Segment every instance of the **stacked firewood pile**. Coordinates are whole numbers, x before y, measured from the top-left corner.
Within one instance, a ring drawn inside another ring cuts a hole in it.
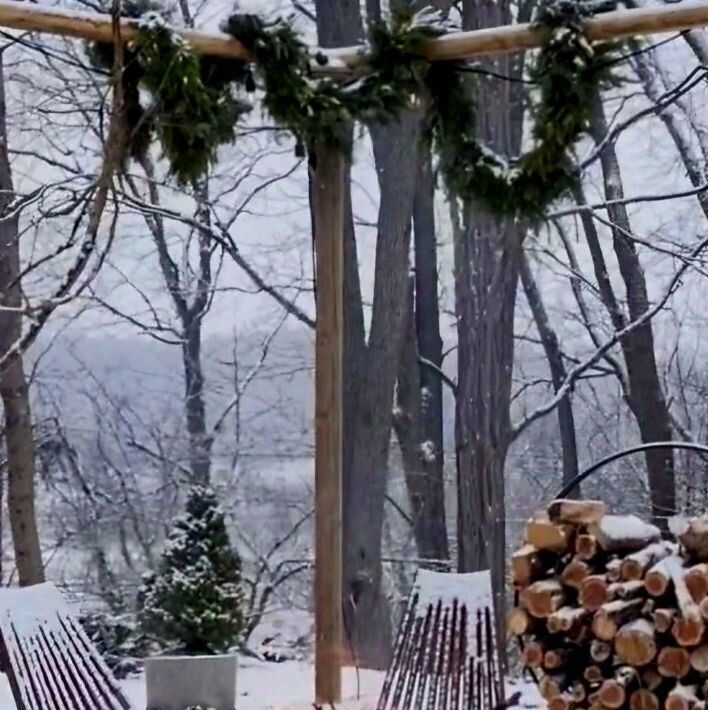
[[[536,673],[550,710],[624,708],[635,710],[699,710],[708,702],[708,519],[672,519],[670,540],[663,539],[660,530],[634,516],[609,515],[601,501],[556,500],[526,525],[525,544],[512,557],[511,573],[518,601],[509,618],[509,632],[523,638],[523,663]]]

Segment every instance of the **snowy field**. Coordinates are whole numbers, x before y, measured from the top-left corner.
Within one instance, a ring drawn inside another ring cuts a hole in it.
[[[312,710],[313,667],[306,662],[290,661],[282,663],[265,663],[244,659],[239,668],[237,695],[237,710]],[[347,668],[344,673],[343,702],[339,707],[343,710],[374,710],[383,678],[383,673],[362,670],[357,674],[355,669]],[[145,709],[145,695],[144,680],[141,675],[121,682],[136,710]],[[541,704],[538,694],[534,686],[524,684],[511,687],[510,692],[523,691],[521,707],[528,709],[539,708]],[[6,677],[0,673],[0,710],[11,710],[15,707]]]

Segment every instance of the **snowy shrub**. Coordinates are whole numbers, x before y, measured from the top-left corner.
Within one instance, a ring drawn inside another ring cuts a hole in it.
[[[135,617],[127,614],[116,615],[106,610],[96,610],[83,614],[79,620],[86,634],[103,657],[106,663],[118,679],[124,678],[138,671],[142,663],[141,659],[145,654],[148,648],[148,642],[136,627]]]
[[[241,560],[229,541],[223,514],[218,505],[214,491],[197,485],[189,493],[186,506],[186,513],[178,518],[167,540],[155,573],[146,576],[138,596],[140,622],[144,632],[158,641],[163,649],[189,655],[222,653],[233,646],[243,628],[243,597],[241,585]]]

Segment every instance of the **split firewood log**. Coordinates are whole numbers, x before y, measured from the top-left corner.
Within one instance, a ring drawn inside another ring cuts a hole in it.
[[[545,550],[559,553],[566,553],[570,548],[572,537],[575,527],[565,524],[557,524],[543,518],[537,518],[529,521],[526,526],[525,535],[525,542],[530,545],[534,546],[537,550]]]
[[[608,584],[604,575],[591,575],[584,580],[580,589],[578,600],[582,607],[591,611],[595,611],[609,600]]]
[[[534,545],[527,544],[517,551],[513,553],[511,558],[512,580],[513,584],[518,587],[525,587],[542,575],[544,564],[538,549]]]
[[[577,534],[575,541],[575,552],[578,559],[587,561],[596,558],[598,551],[598,546],[596,538],[592,535],[586,534]]]
[[[585,561],[578,559],[574,559],[564,568],[561,574],[561,579],[563,584],[574,589],[579,590],[583,582],[591,573],[591,568]]]
[[[657,653],[655,638],[655,630],[653,624],[644,619],[636,619],[626,624],[619,629],[615,637],[615,650],[620,660],[629,665],[636,667],[645,666],[653,660]]]
[[[565,597],[562,585],[556,580],[551,579],[535,582],[525,589],[521,595],[521,602],[528,613],[535,618],[546,618],[563,606]]]
[[[688,556],[698,561],[708,561],[708,518],[700,518],[688,519],[677,516],[669,520],[669,526],[672,533],[677,537]]]
[[[522,655],[522,660],[525,667],[532,668],[540,668],[543,666],[544,654],[544,648],[540,642],[530,642],[525,645]]]
[[[563,674],[558,674],[556,675],[544,675],[539,682],[539,691],[541,695],[545,700],[549,701],[561,694],[566,684],[566,676]]]
[[[532,625],[531,619],[526,611],[518,607],[514,607],[509,613],[507,617],[507,630],[510,635],[521,636],[527,633],[530,629]]]
[[[691,646],[699,644],[705,629],[705,625],[699,607],[694,600],[689,591],[686,582],[686,570],[677,556],[667,557],[667,568],[672,580],[680,614],[674,620],[671,630],[674,637],[680,646]]]
[[[573,710],[576,704],[571,695],[567,693],[562,693],[550,699],[547,703],[548,710]]]
[[[620,562],[622,580],[639,580],[643,578],[646,570],[662,559],[676,552],[676,546],[670,542],[660,541],[651,544],[636,552],[631,554]]]
[[[657,661],[657,668],[659,673],[662,677],[678,679],[684,678],[691,671],[691,655],[685,648],[677,647],[663,647],[659,653]]]
[[[620,551],[627,552],[637,551],[661,539],[661,532],[657,527],[645,522],[633,515],[620,516],[616,515],[606,515],[597,522],[587,526],[588,533],[595,536],[600,547],[607,552],[616,552]]]
[[[708,564],[704,563],[699,563],[686,571],[685,578],[685,584],[694,602],[699,603],[708,595]]]
[[[543,668],[547,671],[557,671],[565,665],[572,654],[571,649],[565,648],[558,648],[556,649],[550,649],[546,651],[543,657]]]
[[[651,567],[645,576],[645,587],[647,591],[651,596],[658,597],[663,596],[668,589],[671,581],[671,573],[670,571],[671,565],[676,564],[682,565],[682,561],[680,557],[675,555],[664,558]]]
[[[692,668],[703,675],[708,674],[708,645],[704,644],[693,650],[690,655],[690,664]]]
[[[677,683],[675,687],[668,693],[665,705],[666,710],[693,710],[699,701],[696,692],[697,689],[695,685],[688,686]]]
[[[615,709],[623,706],[627,699],[627,689],[637,678],[637,670],[630,666],[622,666],[616,670],[614,678],[605,680],[602,685],[599,692],[599,699],[602,705],[606,707]]]
[[[555,522],[568,523],[576,525],[586,525],[594,523],[600,520],[607,512],[606,505],[604,502],[596,500],[555,499],[548,507],[548,514],[551,521]]]
[[[571,631],[579,626],[590,616],[591,612],[587,609],[568,606],[564,606],[549,616],[546,621],[548,631],[553,634]]]
[[[630,697],[630,710],[659,710],[660,706],[660,702],[658,696],[651,691],[645,688],[640,688],[632,693]]]
[[[652,616],[656,631],[659,633],[664,633],[669,631],[678,612],[674,609],[666,608],[658,608],[653,611]]]
[[[597,638],[606,641],[611,641],[615,637],[620,626],[629,621],[637,617],[644,602],[644,599],[633,599],[625,600],[621,599],[615,601],[609,602],[603,605],[595,612],[592,623],[592,631]]]

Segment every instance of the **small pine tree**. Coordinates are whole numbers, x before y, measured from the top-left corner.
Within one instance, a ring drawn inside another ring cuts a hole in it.
[[[186,513],[178,518],[167,540],[156,572],[146,576],[138,596],[140,622],[145,633],[159,641],[162,646],[189,655],[222,653],[230,648],[243,629],[241,574],[241,559],[230,543],[223,515],[213,491],[203,486],[195,486],[189,492],[186,507]]]

